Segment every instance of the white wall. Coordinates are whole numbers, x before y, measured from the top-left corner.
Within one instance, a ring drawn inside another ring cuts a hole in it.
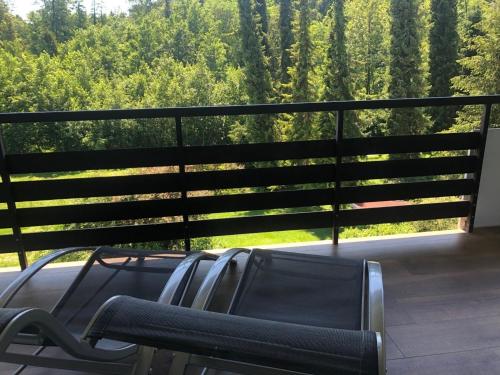
[[[495,128],[489,130],[483,167],[479,193],[478,204],[476,213],[475,226],[479,227],[500,226],[500,129]]]

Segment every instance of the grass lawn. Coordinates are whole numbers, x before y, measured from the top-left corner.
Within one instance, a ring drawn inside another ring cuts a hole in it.
[[[305,230],[299,230],[276,232],[271,232],[237,235],[213,237],[211,240],[212,246],[216,248],[247,247],[269,245],[282,243],[303,242],[323,240],[331,239],[332,235],[331,230],[327,228],[323,229]]]
[[[329,227],[324,229],[300,230],[236,235],[215,237],[211,238],[211,243],[213,248],[248,247],[285,243],[304,242],[326,240],[332,240],[332,231]],[[457,219],[441,219],[428,221],[387,224],[371,225],[359,227],[348,227],[340,229],[340,239],[357,238],[389,235],[400,234],[407,234],[430,231],[448,230],[457,228]]]

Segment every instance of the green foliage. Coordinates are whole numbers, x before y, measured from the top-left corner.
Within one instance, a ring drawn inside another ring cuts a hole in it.
[[[469,0],[458,4],[458,22],[454,13],[455,0],[419,2],[415,0],[349,0],[283,0],[277,1],[255,0],[133,0],[129,14],[102,14],[102,1],[94,0],[87,11],[82,0],[42,0],[39,9],[31,13],[26,21],[12,15],[5,0],[0,0],[0,111],[34,111],[155,107],[163,106],[284,102],[313,100],[340,100],[423,96],[428,85],[431,95],[446,95],[446,83],[452,75],[457,22],[460,39],[459,75],[452,78],[454,92],[466,94],[498,93],[498,38],[497,1]],[[122,147],[173,143],[172,132],[158,121],[110,121],[98,123],[64,124],[39,124],[35,126],[4,126],[3,131],[10,151],[17,152]],[[309,115],[257,116],[245,118],[216,118],[204,121],[205,126],[196,126],[197,119],[186,120],[186,129],[192,145],[235,141],[252,142],[333,137],[336,115],[326,114],[317,118]],[[426,132],[426,120],[420,110],[346,112],[346,136],[418,133]],[[477,126],[480,113],[477,108],[465,108],[459,112],[457,128]],[[423,8],[433,10],[430,17],[422,17]],[[493,109],[493,122],[498,122],[498,108]],[[425,82],[428,55],[429,82]],[[432,113],[437,125],[440,120]]]
[[[482,2],[481,6],[482,12],[475,12],[475,15],[482,14],[482,19],[473,23],[475,31],[472,35],[469,35],[470,45],[466,52],[465,56],[458,61],[462,69],[462,74],[452,80],[456,90],[462,94],[468,95],[497,94],[500,92],[500,0],[495,0],[490,2],[486,1]],[[456,131],[467,131],[478,127],[482,108],[470,106],[460,111],[455,128]],[[492,109],[491,124],[494,126],[500,126],[500,107],[495,105]]]

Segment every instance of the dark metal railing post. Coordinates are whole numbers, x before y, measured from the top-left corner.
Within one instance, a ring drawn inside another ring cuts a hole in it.
[[[478,163],[476,171],[474,173],[474,189],[473,193],[470,197],[470,201],[471,203],[469,216],[467,220],[467,229],[469,233],[473,233],[478,199],[483,164],[490,121],[492,104],[485,104],[482,118],[480,130],[481,140],[479,147],[476,152],[478,159]]]
[[[339,239],[339,232],[340,228],[339,224],[340,214],[340,200],[341,178],[340,169],[341,171],[342,157],[342,147],[344,124],[344,111],[340,109],[337,113],[336,132],[336,157],[335,180],[334,208],[333,227],[333,241],[334,245],[338,245]]]
[[[25,250],[22,241],[22,233],[17,220],[16,205],[13,196],[12,188],[9,170],[7,165],[6,150],[1,132],[0,133],[0,173],[2,180],[2,184],[4,188],[8,212],[10,220],[17,253],[18,253],[19,263],[22,270],[24,270],[27,266],[27,259]]]
[[[181,196],[182,204],[182,208],[184,228],[184,243],[186,251],[191,251],[191,246],[189,226],[189,216],[187,210],[187,193],[185,164],[184,151],[184,146],[182,128],[182,119],[180,115],[175,117],[176,126],[177,146],[179,149],[179,172],[181,176],[182,186]]]

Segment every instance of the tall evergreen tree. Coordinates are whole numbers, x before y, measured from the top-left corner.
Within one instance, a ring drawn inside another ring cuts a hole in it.
[[[391,31],[391,41],[390,54],[391,58],[389,72],[390,76],[389,93],[390,98],[405,98],[418,97],[423,94],[423,86],[421,49],[421,42],[418,0],[391,0],[390,11],[392,20]],[[423,133],[426,125],[425,119],[421,110],[416,108],[400,108],[391,110],[387,124],[387,131],[388,135],[417,134]]]
[[[304,102],[310,100],[309,72],[311,68],[311,50],[312,46],[309,32],[310,14],[310,0],[299,0],[298,7],[297,33],[297,41],[293,47],[293,54],[294,66],[292,76],[292,97],[294,102]],[[303,140],[308,139],[311,132],[311,113],[299,113],[294,116],[294,121],[293,132],[291,136],[293,140]]]
[[[286,84],[290,83],[290,76],[288,70],[292,66],[291,53],[291,49],[293,42],[292,19],[293,18],[292,11],[292,0],[280,0],[280,14],[279,18],[280,30],[280,50],[281,54],[280,59],[280,66],[281,74],[280,78],[282,84]]]
[[[387,36],[389,29],[388,4],[388,0],[352,0],[346,3],[346,16],[349,20],[347,27],[347,48],[350,54],[350,65],[351,77],[353,84],[352,91],[363,98],[379,98],[384,96],[385,85],[387,76],[388,54],[389,41]]]
[[[482,8],[478,5],[471,7],[462,5],[462,19],[460,31],[460,42],[459,55],[460,59],[475,56],[477,55],[476,45],[473,42],[477,36],[485,35],[481,29],[480,24],[482,18]],[[461,64],[459,64],[460,72],[461,75],[469,75],[471,71]]]
[[[267,60],[264,55],[262,41],[262,32],[261,27],[255,6],[254,0],[238,0],[240,23],[240,35],[242,43],[242,55],[246,76],[246,81],[247,91],[250,103],[260,104],[268,102],[271,91],[271,80],[267,65]],[[247,140],[257,142],[270,142],[274,139],[273,134],[272,124],[267,116],[260,115],[248,118],[247,129]]]
[[[265,54],[269,59],[271,56],[271,52],[268,33],[269,33],[269,22],[268,15],[267,4],[266,0],[255,0],[255,10],[259,17],[262,35],[262,41],[264,48]]]
[[[345,34],[346,28],[346,20],[344,10],[344,0],[334,0],[331,15],[331,27],[329,35],[329,45],[327,55],[327,67],[325,79],[325,90],[323,96],[324,101],[345,100],[353,100],[351,89],[349,68]],[[328,113],[323,113],[320,119],[320,132],[323,137],[330,137],[334,132],[336,120],[336,116]],[[345,115],[344,135],[347,137],[358,137],[360,133],[355,113],[348,111]]]
[[[457,73],[458,46],[457,19],[457,5],[456,0],[431,0],[431,26],[429,36],[430,49],[429,54],[430,84],[430,97],[452,96],[451,80]],[[432,131],[437,132],[449,128],[452,124],[456,114],[456,107],[430,107],[429,113],[433,122]]]

